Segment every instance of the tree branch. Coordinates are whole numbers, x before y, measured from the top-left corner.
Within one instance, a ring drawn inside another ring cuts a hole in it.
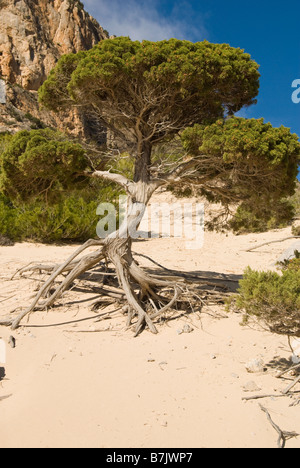
[[[112,173],[108,171],[96,171],[92,173],[86,173],[86,175],[95,178],[101,178],[115,183],[121,186],[125,189],[128,194],[130,194],[130,189],[133,184],[133,182],[128,179],[120,174]]]
[[[202,177],[197,174],[198,167],[204,168],[203,159],[208,157],[203,155],[202,155],[199,157],[193,158],[182,163],[178,166],[168,173],[159,175],[155,180],[158,187],[163,185],[172,184],[183,183],[186,181],[192,182],[195,185],[199,186],[211,181],[219,176],[222,172],[217,172],[215,167],[212,169],[210,166],[207,171],[203,173]],[[203,167],[199,166],[203,163]]]
[[[246,252],[250,252],[261,247],[275,243],[278,243],[283,242],[287,240],[294,239],[299,239],[300,237],[300,236],[290,236],[285,238],[260,244],[254,247],[250,248],[244,251]]]

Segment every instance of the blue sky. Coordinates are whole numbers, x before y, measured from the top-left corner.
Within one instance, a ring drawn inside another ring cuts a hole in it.
[[[300,103],[292,103],[292,93],[298,90],[292,87],[293,80],[299,80],[300,89],[300,0],[273,1],[267,0],[215,0],[184,1],[107,0],[83,0],[86,10],[96,18],[104,29],[108,30],[110,34],[130,36],[134,40],[160,40],[174,37],[195,42],[205,39],[215,43],[228,43],[232,46],[245,49],[260,66],[261,84],[257,105],[241,111],[240,116],[251,118],[263,118],[275,126],[285,125],[300,136]],[[297,95],[300,99],[300,90]]]

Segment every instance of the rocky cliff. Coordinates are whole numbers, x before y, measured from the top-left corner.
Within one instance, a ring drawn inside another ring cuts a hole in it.
[[[0,0],[0,75],[11,83],[16,83],[28,90],[37,90],[62,54],[76,52],[80,50],[88,50],[101,40],[106,39],[108,35],[99,24],[83,9],[83,5],[79,1],[69,0]]]
[[[39,109],[37,101],[37,91],[62,54],[90,49],[100,41],[108,38],[108,33],[85,11],[82,3],[77,0],[0,0],[0,131],[10,131],[14,132],[21,129],[34,128],[38,119],[47,125],[60,128],[76,135],[87,136],[92,132],[86,117],[72,113],[61,118]]]

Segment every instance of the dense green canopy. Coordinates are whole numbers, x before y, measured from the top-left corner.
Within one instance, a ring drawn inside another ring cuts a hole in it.
[[[231,114],[245,106],[253,103],[259,88],[259,80],[258,65],[243,50],[230,47],[226,44],[212,44],[206,41],[195,43],[173,39],[157,42],[144,41],[140,42],[124,37],[102,41],[90,51],[63,56],[40,90],[40,102],[49,108],[56,111],[73,104],[88,108],[92,112],[109,128],[133,144],[137,153],[140,152],[136,146],[142,139],[152,144],[162,140],[166,136],[174,135],[183,128],[196,123],[211,122],[227,114]]]
[[[276,206],[283,197],[291,196],[294,192],[300,159],[300,145],[297,134],[292,134],[287,127],[274,128],[270,123],[264,123],[263,119],[248,119],[233,117],[226,120],[220,120],[210,126],[196,125],[187,129],[182,134],[183,144],[193,162],[193,171],[191,175],[182,173],[180,185],[191,184],[210,200],[222,203],[226,205],[243,202],[244,209],[261,216],[276,210]]]
[[[198,175],[208,174],[211,179],[215,178],[231,184],[232,190],[237,193],[249,190],[249,184],[254,183],[257,189],[265,190],[267,184],[269,189],[272,185],[276,186],[276,177],[280,177],[281,185],[289,196],[293,191],[296,179],[300,153],[300,146],[297,135],[291,133],[287,127],[274,128],[270,123],[264,123],[264,119],[247,119],[234,117],[226,120],[220,120],[210,126],[198,125],[186,129],[182,134],[183,145],[190,155],[197,156]],[[272,179],[265,183],[269,174]]]

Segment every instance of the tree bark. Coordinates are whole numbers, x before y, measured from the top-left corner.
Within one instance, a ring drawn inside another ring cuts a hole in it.
[[[138,155],[137,153],[136,160],[134,176],[134,182],[138,182],[149,183],[150,179],[151,156],[152,146],[150,142],[144,140],[139,146]]]

